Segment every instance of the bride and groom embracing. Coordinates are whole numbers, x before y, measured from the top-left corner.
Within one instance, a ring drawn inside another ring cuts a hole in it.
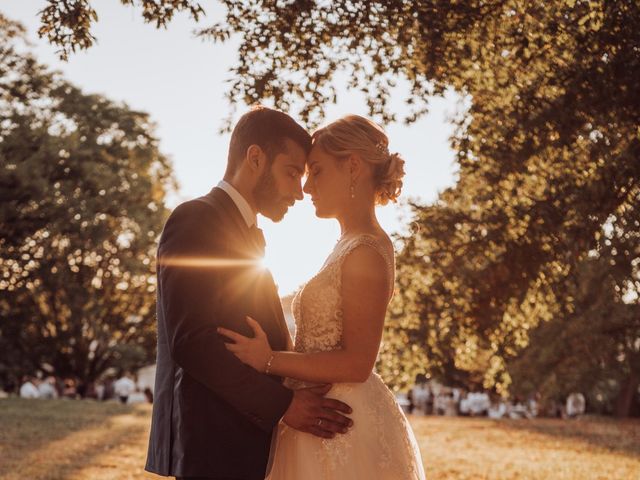
[[[155,397],[146,471],[188,479],[289,480],[424,479],[424,472],[417,444],[409,425],[393,395],[373,370],[380,344],[386,309],[394,287],[394,258],[392,242],[376,220],[375,207],[399,196],[404,160],[388,151],[388,138],[380,127],[363,117],[348,115],[316,131],[312,136],[285,113],[258,106],[240,118],[232,133],[224,179],[205,196],[182,204],[173,211],[164,228],[158,248],[158,346]],[[307,173],[303,191],[311,196],[318,217],[338,219],[342,235],[319,272],[301,288],[292,302],[296,327],[295,342],[289,336],[273,277],[258,264],[264,250],[264,239],[256,224],[257,213],[279,222],[296,200],[303,199],[302,177]]]

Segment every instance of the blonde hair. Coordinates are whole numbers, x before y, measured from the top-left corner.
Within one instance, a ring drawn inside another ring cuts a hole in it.
[[[382,128],[373,122],[363,117],[356,115],[347,115],[315,131],[312,136],[313,145],[321,148],[327,153],[341,159],[345,159],[352,154],[357,154],[365,161],[372,165],[374,184],[376,195],[376,204],[385,205],[390,201],[395,202],[399,196],[403,185],[402,180],[405,173],[404,168],[404,161],[398,153],[390,153],[388,148],[389,140]]]

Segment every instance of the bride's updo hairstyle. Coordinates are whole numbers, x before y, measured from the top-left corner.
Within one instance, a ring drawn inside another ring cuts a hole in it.
[[[386,134],[377,124],[363,117],[356,115],[347,115],[319,129],[312,134],[313,145],[321,148],[327,153],[339,159],[346,159],[353,154],[359,155],[362,160],[370,164],[373,170],[373,178],[376,195],[376,204],[385,205],[390,201],[395,202],[399,196],[403,185],[402,180],[405,173],[404,168],[404,161],[398,153],[390,153],[388,147],[389,142]]]

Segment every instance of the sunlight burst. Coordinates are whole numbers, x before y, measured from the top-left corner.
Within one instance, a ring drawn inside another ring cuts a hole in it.
[[[253,266],[257,268],[265,268],[262,261],[249,259],[237,259],[206,257],[160,257],[158,260],[158,265],[183,267],[202,268],[227,268],[245,266]]]

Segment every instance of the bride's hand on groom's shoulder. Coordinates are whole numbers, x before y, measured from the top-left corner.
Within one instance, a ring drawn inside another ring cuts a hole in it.
[[[226,348],[230,351],[244,363],[261,372],[265,372],[268,363],[273,353],[268,341],[266,334],[257,321],[250,317],[246,317],[248,323],[254,332],[254,337],[250,338],[228,329],[221,327],[217,328],[217,332],[235,343],[226,343]]]

